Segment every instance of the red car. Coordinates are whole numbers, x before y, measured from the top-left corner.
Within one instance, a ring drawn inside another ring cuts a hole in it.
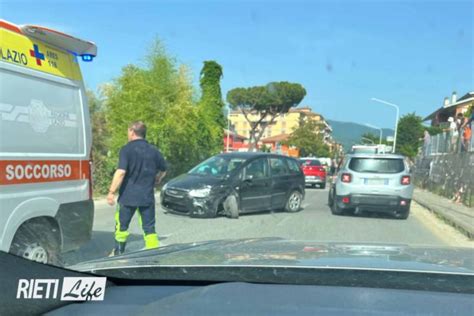
[[[327,174],[324,167],[318,159],[314,158],[300,158],[301,168],[305,176],[305,184],[310,185],[314,187],[317,185],[323,189],[326,187],[326,178]]]

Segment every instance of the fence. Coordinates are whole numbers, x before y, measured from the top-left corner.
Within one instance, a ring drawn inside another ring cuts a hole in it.
[[[452,132],[444,132],[433,136],[432,135],[429,144],[423,146],[423,155],[427,156],[440,154],[464,152],[474,152],[474,135],[472,135],[466,149],[466,144],[463,144],[463,140],[462,133],[458,133],[456,137]]]
[[[470,207],[474,207],[474,151],[468,153],[454,154],[454,153],[438,155],[424,156],[418,156],[415,162],[414,173],[415,182],[418,186],[445,197],[461,202]]]

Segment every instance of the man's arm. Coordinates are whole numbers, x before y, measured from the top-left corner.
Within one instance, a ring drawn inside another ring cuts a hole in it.
[[[166,171],[161,171],[157,174],[156,179],[156,185],[159,185],[164,177],[166,176]]]
[[[156,150],[156,161],[158,169],[159,172],[157,174],[155,180],[155,185],[159,185],[164,177],[166,176],[167,164],[164,158],[158,150]]]
[[[123,180],[126,173],[126,171],[122,169],[117,169],[114,175],[109,191],[107,199],[109,205],[113,206],[115,203],[115,194],[119,188],[122,183]]]

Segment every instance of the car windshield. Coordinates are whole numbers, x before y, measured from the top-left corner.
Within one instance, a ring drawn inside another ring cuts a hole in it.
[[[305,159],[301,160],[300,161],[303,166],[321,166],[321,162],[318,160],[311,159],[309,160],[303,160]]]
[[[366,173],[399,173],[404,171],[405,167],[403,159],[396,159],[374,158],[352,158],[349,163],[349,169],[357,172]]]
[[[69,269],[132,279],[175,278],[186,280],[260,282],[245,278],[247,270],[258,271],[278,284],[280,274],[269,267],[278,267],[325,270],[325,278],[308,271],[314,281],[338,280],[337,271],[348,269],[356,276],[351,286],[365,287],[358,272],[394,270],[474,274],[474,58],[474,0],[261,0],[63,1],[1,0],[0,37],[0,271],[4,271],[2,254]],[[380,276],[380,280],[409,283],[410,278]],[[207,272],[191,278],[188,268],[198,266]],[[294,283],[304,283],[308,278],[294,276]],[[27,292],[34,297],[36,287],[30,287]],[[34,279],[26,272],[20,279]]]
[[[209,159],[203,162],[190,170],[188,174],[192,175],[205,176],[210,176],[215,177],[222,178],[230,174],[240,167],[245,160],[246,159],[240,158],[234,158],[217,156]]]

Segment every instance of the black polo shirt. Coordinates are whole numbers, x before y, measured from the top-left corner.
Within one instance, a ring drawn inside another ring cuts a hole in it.
[[[154,190],[156,175],[161,171],[166,171],[166,163],[162,155],[158,149],[143,139],[137,139],[130,142],[120,150],[118,169],[126,170],[126,173],[119,191],[119,203],[128,206],[148,206],[155,203]]]

